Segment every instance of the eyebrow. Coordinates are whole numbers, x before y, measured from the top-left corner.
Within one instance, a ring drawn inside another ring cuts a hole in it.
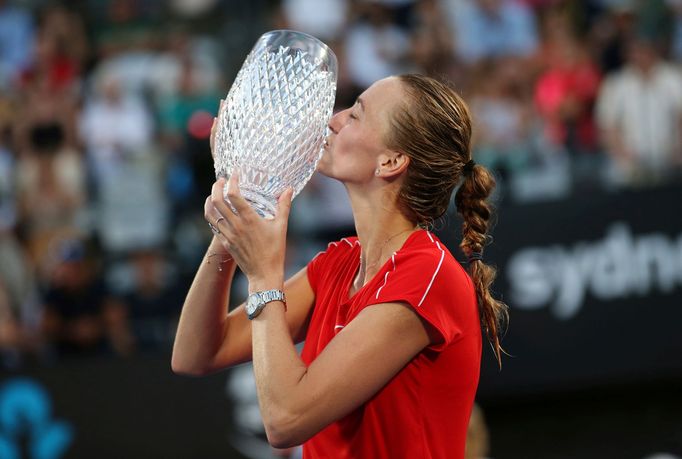
[[[364,102],[362,98],[358,96],[356,99],[356,104],[359,104],[361,109],[364,111],[365,111],[365,109]]]

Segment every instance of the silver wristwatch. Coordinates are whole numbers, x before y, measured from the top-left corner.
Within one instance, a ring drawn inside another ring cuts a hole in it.
[[[274,301],[280,301],[284,303],[286,309],[286,302],[284,292],[276,289],[258,292],[255,292],[249,295],[246,302],[245,308],[248,318],[252,320],[259,315],[266,305],[268,303]]]

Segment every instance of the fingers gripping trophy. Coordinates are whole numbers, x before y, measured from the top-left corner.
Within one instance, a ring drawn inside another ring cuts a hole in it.
[[[219,111],[214,142],[214,161],[216,177],[229,178],[235,171],[239,173],[240,193],[262,217],[271,218],[275,214],[278,196],[289,186],[295,197],[310,179],[322,154],[328,123],[333,111],[337,78],[337,59],[330,48],[314,37],[297,31],[277,30],[262,35],[248,55]]]

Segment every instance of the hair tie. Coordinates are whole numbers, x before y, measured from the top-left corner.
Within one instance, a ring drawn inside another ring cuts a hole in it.
[[[471,252],[471,253],[468,257],[468,263],[479,260],[482,260],[482,253],[480,252]]]
[[[474,160],[472,159],[470,159],[463,167],[463,171],[464,175],[468,176],[472,173],[473,169],[476,164]]]

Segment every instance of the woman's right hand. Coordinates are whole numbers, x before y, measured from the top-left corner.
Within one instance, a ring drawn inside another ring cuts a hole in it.
[[[242,272],[250,282],[275,279],[278,285],[284,282],[284,258],[286,250],[286,237],[288,218],[293,190],[289,188],[279,196],[275,218],[269,219],[260,217],[240,193],[237,173],[233,173],[227,182],[222,176],[213,186],[211,198],[205,201],[205,217],[217,238],[238,264]],[[225,190],[226,184],[228,201],[226,201]]]

